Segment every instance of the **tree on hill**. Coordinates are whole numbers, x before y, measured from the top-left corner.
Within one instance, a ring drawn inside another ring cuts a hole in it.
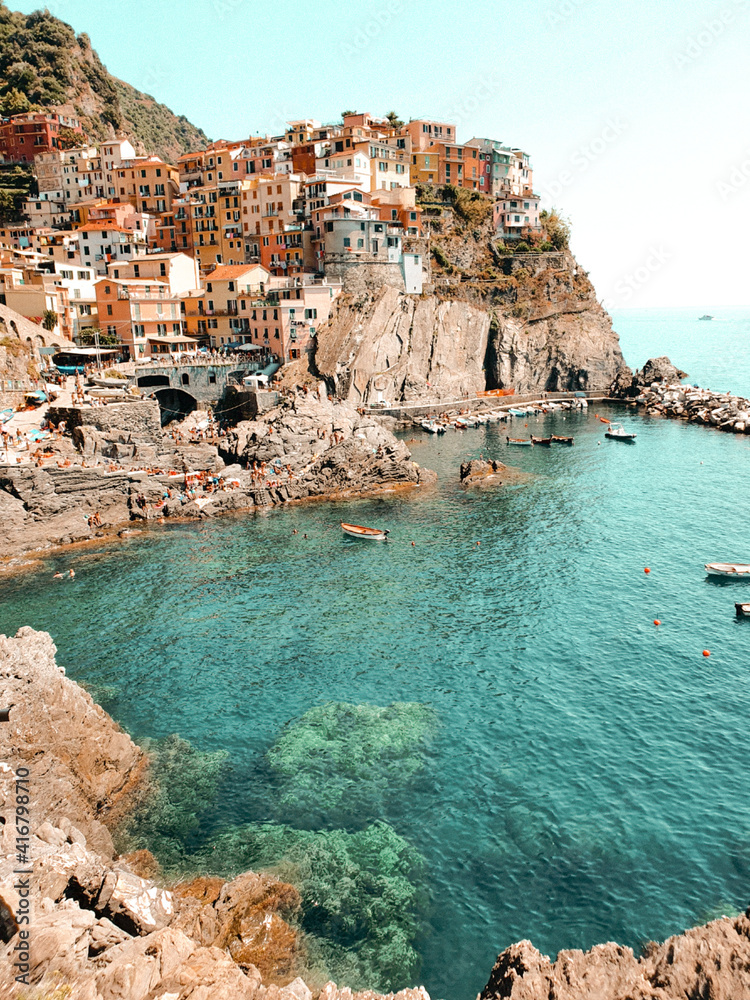
[[[571,231],[570,221],[562,215],[555,207],[547,211],[546,209],[540,212],[540,221],[549,241],[556,250],[564,250],[568,248],[570,239]]]

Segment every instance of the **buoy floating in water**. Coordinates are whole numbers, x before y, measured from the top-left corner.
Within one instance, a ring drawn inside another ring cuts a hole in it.
[[[705,657],[709,657],[711,655],[709,650],[703,650],[703,654],[701,654]]]
[[[415,542],[413,540],[411,543],[412,546],[415,546]]]
[[[650,568],[646,567],[645,569],[644,567],[644,573],[646,574],[650,574],[651,571]]]
[[[661,623],[661,621],[657,619],[653,621],[655,626],[659,626]]]

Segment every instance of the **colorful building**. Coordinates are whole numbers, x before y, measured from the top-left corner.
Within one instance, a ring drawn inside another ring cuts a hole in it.
[[[80,135],[82,140],[86,138],[77,118],[58,114],[30,112],[13,116],[0,121],[0,154],[5,161],[14,162],[33,163],[36,155],[60,148],[60,139],[61,129]]]

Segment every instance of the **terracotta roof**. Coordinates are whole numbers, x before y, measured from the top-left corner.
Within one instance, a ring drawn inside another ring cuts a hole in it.
[[[247,264],[245,265],[219,265],[205,276],[205,280],[218,281],[230,280],[241,277],[247,273],[259,267],[264,270],[260,264]]]
[[[134,231],[122,227],[111,221],[105,220],[96,220],[79,227],[77,231],[113,231],[127,233],[133,233]]]

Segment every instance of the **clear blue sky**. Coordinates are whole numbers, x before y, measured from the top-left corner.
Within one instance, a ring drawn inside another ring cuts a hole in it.
[[[614,307],[689,305],[702,309],[749,303],[750,139],[750,0],[434,0],[333,0],[262,2],[237,0],[50,0],[48,8],[79,32],[86,31],[108,70],[183,114],[213,138],[241,138],[253,133],[279,132],[289,117],[336,120],[345,107],[378,114],[394,109],[403,117],[432,116],[456,121],[460,141],[476,135],[497,138],[530,152],[535,171],[535,188],[573,220],[573,249],[594,280],[599,296]],[[27,13],[41,5],[30,0],[9,0],[9,6]]]

